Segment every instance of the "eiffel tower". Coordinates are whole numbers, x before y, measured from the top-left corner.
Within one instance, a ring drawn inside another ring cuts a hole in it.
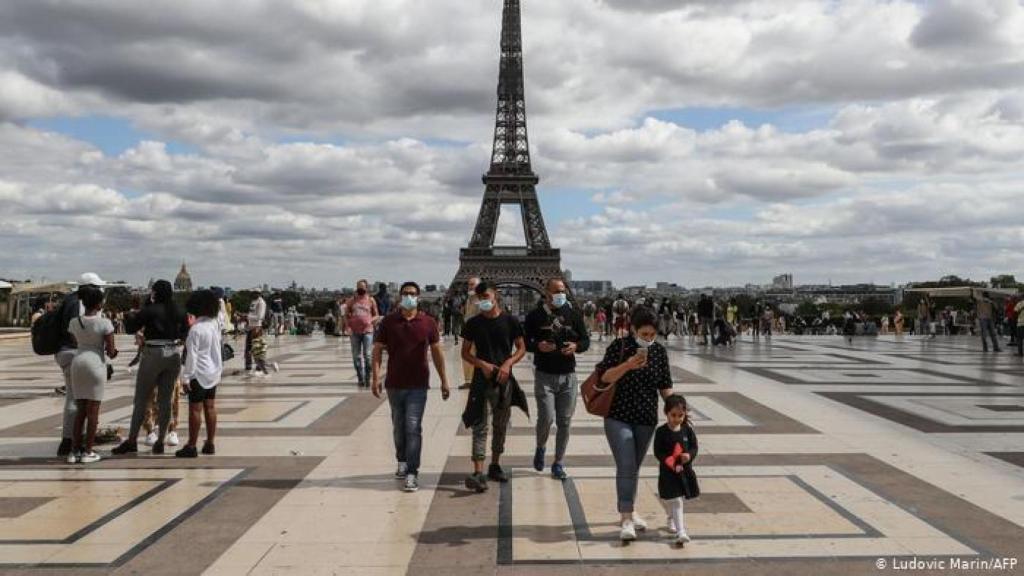
[[[560,265],[560,250],[551,247],[536,192],[539,177],[532,171],[528,139],[525,103],[520,0],[504,0],[496,119],[492,154],[489,171],[482,177],[486,192],[468,248],[460,249],[460,267],[452,283],[452,288],[462,288],[470,278],[476,276],[500,285],[517,285],[541,291],[547,279],[563,275]],[[526,243],[525,247],[501,246],[494,245],[502,205],[518,205],[521,211]]]

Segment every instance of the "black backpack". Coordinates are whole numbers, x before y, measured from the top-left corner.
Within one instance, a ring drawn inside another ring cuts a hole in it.
[[[60,351],[66,327],[63,326],[63,312],[64,304],[55,309],[45,313],[31,326],[32,348],[37,355],[54,355]]]

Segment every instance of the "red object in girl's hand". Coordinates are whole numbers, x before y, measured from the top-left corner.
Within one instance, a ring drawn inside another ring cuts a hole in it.
[[[664,461],[667,467],[674,470],[676,468],[676,464],[679,460],[681,456],[684,452],[682,446],[678,443],[676,443],[672,455],[666,457]]]

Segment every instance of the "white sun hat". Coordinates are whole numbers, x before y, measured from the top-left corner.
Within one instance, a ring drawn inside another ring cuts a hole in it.
[[[96,273],[88,272],[81,275],[79,282],[79,286],[90,285],[100,287],[106,286],[108,284],[100,278]]]

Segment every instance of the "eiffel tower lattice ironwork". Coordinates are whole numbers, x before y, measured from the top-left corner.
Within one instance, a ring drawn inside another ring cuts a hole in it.
[[[490,169],[483,177],[485,193],[473,234],[468,247],[460,250],[460,266],[452,284],[453,288],[464,286],[468,279],[475,276],[500,284],[514,284],[542,291],[544,282],[550,277],[562,277],[559,250],[551,247],[535,188],[539,181],[531,166],[525,104],[520,0],[504,0],[496,120]],[[502,205],[518,205],[521,210],[526,247],[494,246]]]

